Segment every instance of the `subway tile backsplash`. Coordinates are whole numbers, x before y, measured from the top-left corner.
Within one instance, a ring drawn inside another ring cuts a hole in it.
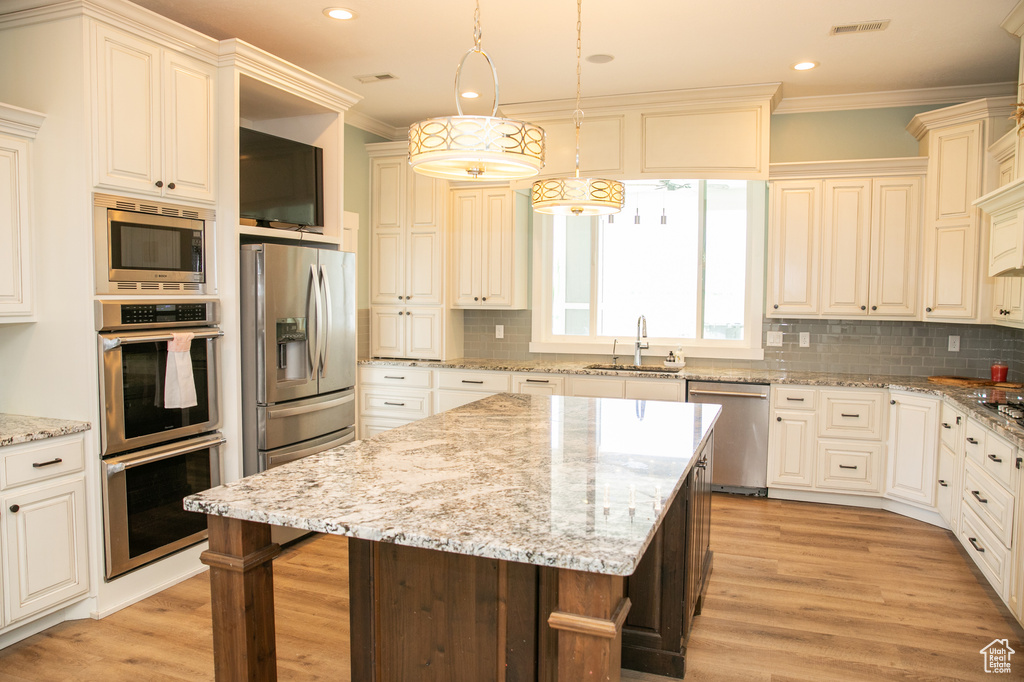
[[[1009,380],[1024,380],[1024,331],[989,325],[952,324],[871,320],[826,320],[764,319],[762,326],[762,340],[769,331],[783,332],[782,347],[764,347],[766,357],[760,361],[724,360],[688,358],[687,365],[694,367],[748,367],[761,369],[921,376],[944,375],[988,377],[992,361],[1002,360],[1009,364]],[[609,357],[601,355],[547,354],[529,353],[532,311],[468,311],[464,312],[465,336],[465,358],[540,359],[575,361],[608,361]],[[949,335],[960,336],[960,352],[947,350]],[[799,348],[799,332],[809,332],[810,347]],[[504,339],[495,339],[496,324],[504,325]],[[623,355],[628,357],[632,347],[627,340]]]

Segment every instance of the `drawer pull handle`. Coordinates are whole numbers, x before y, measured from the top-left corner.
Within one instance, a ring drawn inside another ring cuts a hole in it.
[[[9,510],[13,513],[17,513],[20,509],[20,506],[16,504],[9,506]]]
[[[840,464],[839,467],[841,469],[856,470],[858,467],[855,465],[844,465]]]
[[[946,429],[950,429],[953,427],[949,424],[944,422],[942,422],[942,427]]]
[[[63,461],[62,458],[56,458],[52,460],[44,462],[37,462],[32,464],[32,468],[40,468],[57,464],[61,463]]]
[[[789,401],[799,402],[803,402],[806,400],[803,398],[787,397],[786,400]]]
[[[975,445],[979,444],[977,440],[971,437],[967,437],[967,442],[971,444]]]
[[[969,541],[976,550],[981,553],[985,553],[985,549],[977,544],[976,538],[970,537]]]
[[[999,458],[993,454],[989,454],[988,457],[990,460],[996,463],[1002,463],[1003,459]]]
[[[550,383],[550,380],[544,379],[543,380],[539,379],[526,379],[527,384],[528,383],[541,383],[545,384]]]
[[[467,384],[482,384],[485,382],[481,380],[461,380],[462,383]]]
[[[386,401],[385,400],[384,405],[389,406],[405,406],[405,402],[390,402]]]
[[[945,480],[940,479],[939,478],[938,483],[941,487],[948,487],[948,485],[945,481]]]
[[[384,379],[397,380],[403,380],[407,377],[403,376],[391,376],[385,375]]]
[[[975,490],[976,491],[971,491],[971,493],[979,502],[983,504],[987,504],[987,499],[980,497],[979,491]]]
[[[853,414],[841,413],[841,416],[845,418],[858,418],[861,416],[858,414]]]

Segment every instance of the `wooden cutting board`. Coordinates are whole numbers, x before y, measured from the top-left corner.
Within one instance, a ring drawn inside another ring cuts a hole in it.
[[[977,387],[990,386],[1000,388],[1023,388],[1024,384],[1013,382],[995,382],[988,380],[979,378],[952,376],[929,376],[928,381],[944,385],[967,387]]]

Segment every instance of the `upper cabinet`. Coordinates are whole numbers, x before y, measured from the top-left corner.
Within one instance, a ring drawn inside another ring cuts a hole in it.
[[[164,197],[213,202],[215,169],[214,84],[217,70],[213,65],[96,22],[93,26],[94,62],[94,182],[96,186]]]
[[[0,323],[25,322],[34,320],[33,285],[33,260],[32,256],[30,152],[33,140],[44,118],[42,114],[0,104]]]
[[[772,168],[773,176],[782,178],[802,174],[812,176],[798,179],[778,179],[771,181],[767,310],[768,317],[806,317],[853,318],[872,316],[912,319],[917,315],[922,177],[922,159],[834,162],[819,164],[775,164]],[[870,177],[863,174],[886,171],[899,174]]]
[[[513,193],[506,188],[487,188],[483,189],[458,189],[451,191],[452,219],[453,306],[463,308],[526,308],[527,231],[524,225],[517,225],[513,209]]]

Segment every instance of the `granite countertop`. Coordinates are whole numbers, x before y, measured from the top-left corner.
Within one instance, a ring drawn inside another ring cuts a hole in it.
[[[359,364],[363,366],[398,366],[432,368],[482,370],[513,372],[532,372],[558,374],[656,378],[677,380],[714,381],[783,385],[787,384],[825,387],[875,388],[914,392],[941,398],[1020,447],[1024,448],[1024,429],[1015,422],[999,415],[980,404],[987,401],[1024,402],[1024,390],[949,386],[929,382],[926,377],[753,369],[739,368],[682,368],[675,374],[587,369],[589,362],[523,361],[473,358],[444,361],[426,361],[371,359],[360,359]]]
[[[61,436],[84,431],[91,429],[91,424],[86,422],[31,416],[7,414],[0,413],[0,447]]]
[[[634,400],[536,396],[503,393],[319,454],[184,499],[186,510],[378,541],[484,557],[614,575],[632,574],[718,417],[719,406],[649,401],[641,415]]]

